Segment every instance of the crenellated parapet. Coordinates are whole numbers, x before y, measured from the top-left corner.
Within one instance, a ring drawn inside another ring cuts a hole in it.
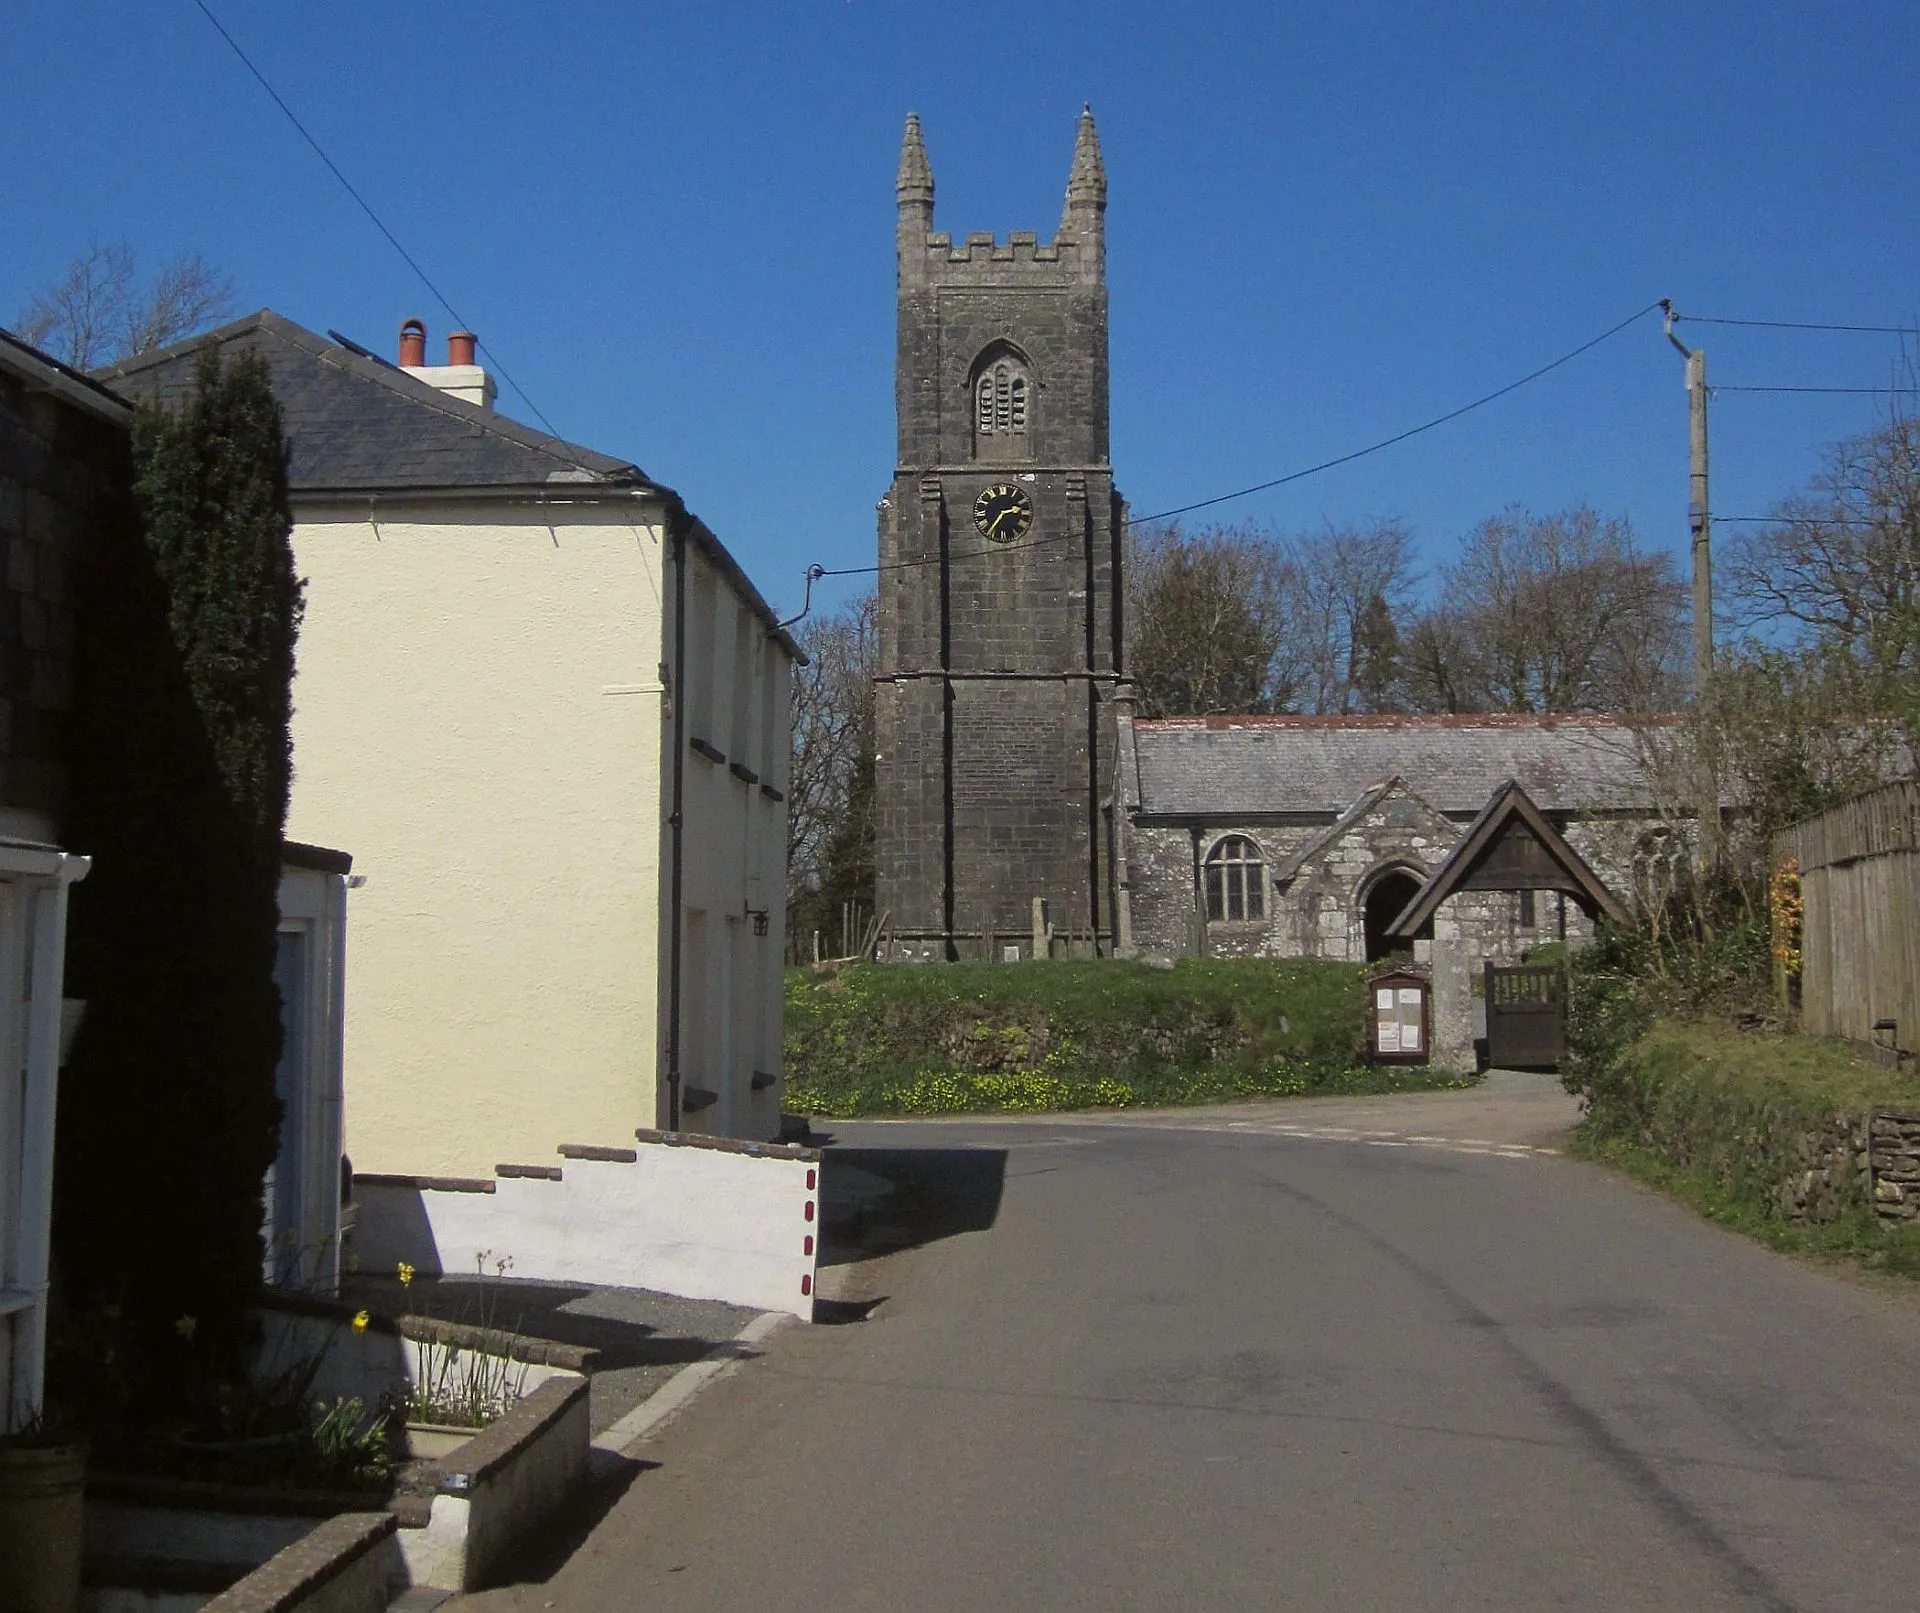
[[[896,184],[899,279],[902,290],[940,284],[1000,284],[1004,275],[1039,265],[1056,265],[1064,279],[1085,283],[1104,282],[1104,217],[1108,185],[1090,109],[1082,109],[1060,226],[1052,240],[1042,241],[1035,231],[1014,231],[1003,241],[990,232],[969,233],[958,245],[950,233],[933,231],[934,182],[919,119],[908,114]],[[1042,283],[1055,283],[1043,272]]]
[[[1070,238],[1042,242],[1034,231],[1014,231],[1003,241],[990,232],[968,234],[957,247],[948,233],[930,232],[924,237],[927,260],[941,272],[955,264],[1042,263],[1073,262],[1080,249],[1080,242]]]

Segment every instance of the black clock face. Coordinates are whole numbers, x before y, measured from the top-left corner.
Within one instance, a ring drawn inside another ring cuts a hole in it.
[[[1025,489],[1015,484],[998,484],[987,488],[980,493],[974,504],[974,522],[979,532],[990,540],[1003,543],[1012,543],[1025,536],[1031,528],[1033,516],[1032,501]]]

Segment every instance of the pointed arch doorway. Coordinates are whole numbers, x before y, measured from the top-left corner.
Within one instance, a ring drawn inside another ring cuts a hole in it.
[[[1377,873],[1366,886],[1362,894],[1362,907],[1365,943],[1365,961],[1376,962],[1404,949],[1404,945],[1389,941],[1387,931],[1393,921],[1416,896],[1425,882],[1424,876],[1418,869],[1404,865],[1390,867]],[[1430,930],[1425,930],[1422,936],[1430,936]]]

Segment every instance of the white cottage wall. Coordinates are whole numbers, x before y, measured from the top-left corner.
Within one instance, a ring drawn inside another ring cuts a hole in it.
[[[689,547],[688,716],[683,767],[683,905],[688,915],[681,1031],[682,1129],[735,1137],[770,1139],[779,1132],[780,948],[784,930],[789,659],[758,614],[734,593],[703,554]]]
[[[297,512],[294,550],[308,592],[294,693],[296,768],[289,837],[352,848],[365,886],[354,894],[355,963],[346,1040],[347,1149],[359,1169],[472,1175],[492,1168],[504,1151],[539,1159],[564,1142],[617,1142],[653,1121],[658,1037],[663,541],[658,503],[634,500],[631,515],[603,500],[485,510],[452,501],[370,512]]]

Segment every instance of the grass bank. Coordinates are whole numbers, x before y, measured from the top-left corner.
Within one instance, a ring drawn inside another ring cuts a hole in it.
[[[1784,1253],[1920,1280],[1920,1229],[1906,1228],[1890,1231],[1863,1205],[1854,1206],[1831,1221],[1816,1223],[1783,1221],[1766,1202],[1754,1196],[1731,1188],[1710,1169],[1677,1166],[1630,1139],[1600,1136],[1583,1127],[1575,1131],[1567,1143],[1570,1154],[1610,1166],[1692,1209],[1704,1218]]]
[[[1920,1278],[1920,1228],[1891,1227],[1876,1216],[1869,1199],[1863,1157],[1865,1118],[1878,1111],[1920,1109],[1920,1082],[1871,1063],[1842,1043],[1775,1031],[1750,1031],[1708,1021],[1661,1018],[1600,1061],[1583,1059],[1570,1083],[1588,1103],[1588,1119],[1571,1140],[1572,1152],[1616,1167],[1689,1205],[1705,1217],[1777,1248]]]
[[[785,1103],[796,1112],[835,1117],[1173,1106],[1260,1096],[1379,1092],[1470,1085],[1472,1076],[1363,1064],[1365,969],[1310,961],[1183,960],[1170,970],[1109,960],[1016,965],[956,964],[923,967],[852,965],[829,971],[791,970],[785,983]]]

